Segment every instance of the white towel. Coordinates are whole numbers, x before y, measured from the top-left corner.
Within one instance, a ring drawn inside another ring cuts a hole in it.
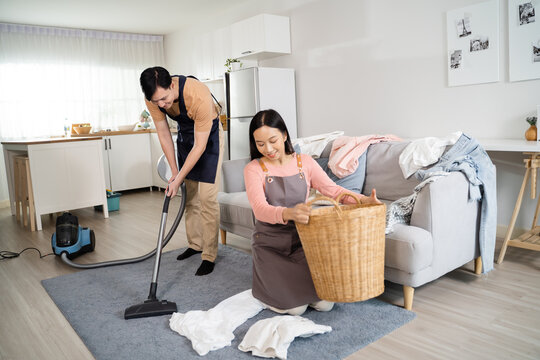
[[[315,158],[321,157],[320,156],[327,145],[327,144],[338,137],[345,133],[342,131],[337,131],[328,133],[301,138],[293,139],[291,140],[293,147],[298,145],[300,148],[300,153],[307,154]]]
[[[254,356],[265,357],[265,358],[276,357],[280,359],[286,359],[288,349],[292,341],[297,337],[309,337],[316,334],[320,334],[332,331],[330,326],[316,324],[311,320],[298,316],[284,315],[286,316],[276,316],[272,318],[260,320],[250,327],[241,343],[238,347],[241,351],[247,352],[251,351]]]
[[[174,313],[170,319],[169,324],[171,329],[186,337],[191,340],[193,349],[201,356],[206,355],[209,351],[213,351],[230,345],[234,337],[233,331],[248,319],[256,315],[265,308],[261,302],[253,297],[250,289],[224,300],[213,308],[207,311],[196,310],[185,313]]]
[[[401,153],[399,159],[399,163],[404,177],[407,178],[423,167],[433,164],[438,161],[444,151],[446,146],[455,144],[461,135],[463,133],[459,131],[442,138],[430,137],[423,138],[412,141]]]

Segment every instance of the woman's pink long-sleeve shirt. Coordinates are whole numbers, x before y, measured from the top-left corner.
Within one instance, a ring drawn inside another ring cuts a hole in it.
[[[244,167],[244,178],[247,195],[255,216],[257,220],[272,224],[286,224],[283,220],[283,211],[286,207],[278,206],[272,206],[267,202],[264,189],[265,183],[265,174],[257,160],[253,160]],[[336,199],[341,193],[350,191],[334,183],[325,172],[310,155],[301,154],[302,168],[307,185],[307,190],[305,196],[307,200],[310,188],[314,188],[324,195]],[[282,177],[291,176],[299,173],[295,154],[294,158],[284,165],[273,165],[268,162],[263,160],[268,170],[268,175]],[[343,202],[350,203],[357,203],[352,197],[346,196]],[[363,197],[359,193],[358,197]]]

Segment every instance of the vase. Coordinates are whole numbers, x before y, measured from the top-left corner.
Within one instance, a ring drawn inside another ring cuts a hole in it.
[[[527,131],[525,132],[525,136],[526,140],[531,141],[536,141],[537,139],[537,128],[535,125],[531,125]]]
[[[233,71],[235,71],[240,70],[240,69],[242,65],[240,62],[234,62],[231,64],[232,70]]]

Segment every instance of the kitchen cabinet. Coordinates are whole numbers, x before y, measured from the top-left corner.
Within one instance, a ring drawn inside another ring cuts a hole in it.
[[[226,70],[225,63],[227,59],[231,57],[232,52],[231,47],[231,31],[230,26],[216,30],[213,34],[213,79],[223,79]]]
[[[290,38],[290,26],[288,17],[266,14],[261,14],[230,25],[231,27],[231,35],[232,57],[243,59],[260,60],[268,58],[291,53]]]
[[[107,188],[115,191],[119,191],[152,186],[152,172],[150,142],[150,134],[144,132],[143,134],[121,135],[112,135],[103,137],[104,148],[103,157],[103,162],[105,170],[105,180]]]
[[[213,54],[213,35],[209,32],[198,37],[198,41],[196,41],[194,50],[192,54],[192,63],[195,64],[195,73],[197,78],[202,81],[214,79],[215,77],[214,73]]]
[[[102,142],[101,137],[82,137],[80,138],[44,139],[13,141],[2,142],[6,168],[10,201],[12,214],[15,214],[15,206],[13,158],[18,155],[27,155],[29,159],[36,218],[36,230],[42,230],[41,215],[51,213],[66,211],[98,205],[102,205],[104,209],[103,216],[107,219],[108,213],[104,177],[104,168],[102,160]]]

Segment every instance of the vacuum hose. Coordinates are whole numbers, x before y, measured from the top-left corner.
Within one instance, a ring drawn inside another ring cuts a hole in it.
[[[81,269],[88,269],[112,266],[128,264],[140,262],[145,260],[155,255],[158,249],[156,248],[148,253],[139,257],[95,263],[87,264],[78,264],[73,262],[67,257],[67,253],[63,252],[61,255],[61,259],[67,264],[73,267]],[[162,249],[164,248],[170,240],[174,234],[181,220],[183,213],[185,209],[186,195],[186,188],[184,183],[182,183],[180,188],[181,196],[181,201],[180,208],[176,217],[169,231],[163,241]],[[167,191],[166,189],[165,194],[165,201],[167,201]]]

